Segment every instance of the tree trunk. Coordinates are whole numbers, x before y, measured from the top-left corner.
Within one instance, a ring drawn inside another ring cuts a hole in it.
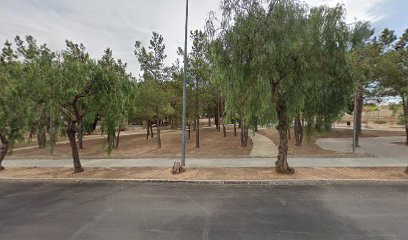
[[[152,123],[153,122],[149,121],[150,133],[150,137],[153,138],[154,136],[153,130]]]
[[[97,125],[99,118],[100,117],[96,117],[92,125],[92,131],[90,132],[87,133],[90,134],[96,130]]]
[[[233,122],[234,120],[234,136],[237,136],[237,130],[236,119],[234,118]]]
[[[295,134],[296,146],[301,146],[303,141],[303,122],[301,118],[300,114],[297,114],[296,119],[295,117],[295,122],[294,127],[295,125],[294,131],[295,129]]]
[[[82,149],[80,150],[84,149],[83,144],[83,135],[84,131],[83,124],[81,123],[79,124],[78,139],[78,145],[79,149]]]
[[[46,128],[43,126],[38,126],[37,131],[37,141],[39,149],[45,149],[46,147]]]
[[[119,147],[120,137],[121,128],[119,126],[118,131],[118,133],[117,134],[115,148],[117,149]]]
[[[36,128],[34,127],[32,128],[31,129],[29,135],[28,142],[31,143],[32,141],[33,135],[35,134],[36,130]]]
[[[220,99],[218,99],[217,104],[217,128],[220,133]]]
[[[211,118],[209,114],[208,119],[208,126],[211,127]]]
[[[259,119],[255,118],[254,123],[255,127],[254,125],[254,131],[257,132],[258,132],[258,120]]]
[[[288,145],[288,139],[287,132],[288,128],[287,109],[285,105],[286,104],[279,101],[278,102],[276,109],[279,122],[277,129],[279,133],[280,140],[279,147],[279,153],[277,159],[275,163],[276,167],[276,171],[277,173],[286,174],[290,174],[294,173],[294,169],[290,168],[287,161]]]
[[[160,119],[161,118],[157,117],[157,130],[158,146],[159,150],[161,147],[161,143],[160,128]]]
[[[199,117],[196,117],[195,126],[196,124],[196,148],[200,148],[200,130],[199,121]]]
[[[247,147],[246,134],[247,136],[246,130],[246,126],[244,122],[245,121],[241,121],[241,147]]]
[[[0,153],[0,170],[4,170],[5,169],[2,165],[2,161],[3,161],[8,152],[9,147],[9,143],[5,136],[1,134],[0,135],[0,140],[1,144]]]
[[[146,124],[147,131],[146,136],[146,140],[148,140],[150,133],[150,121],[147,121]]]
[[[249,130],[248,126],[245,126],[244,129],[244,136],[245,146],[246,148],[248,143],[249,133],[248,135]]]
[[[363,97],[363,88],[360,84],[357,89],[357,121],[356,125],[357,135],[361,135],[362,131],[362,118],[363,102],[364,98]]]
[[[198,84],[198,80],[196,80],[196,91],[197,89],[196,96],[196,115],[195,121],[196,137],[196,148],[200,148],[200,120],[199,103],[199,99]]]
[[[221,109],[222,119],[223,133],[223,137],[224,137],[228,136],[226,134],[225,119],[224,106],[224,104],[222,100],[220,101],[221,103]]]
[[[188,139],[191,139],[191,124],[188,124]]]
[[[74,173],[79,173],[84,171],[84,170],[81,165],[80,159],[79,158],[78,147],[76,141],[76,128],[74,123],[70,123],[67,130],[67,134],[69,139],[72,153],[74,169]]]
[[[288,126],[287,135],[288,133],[288,140],[291,140],[291,135],[290,126]]]

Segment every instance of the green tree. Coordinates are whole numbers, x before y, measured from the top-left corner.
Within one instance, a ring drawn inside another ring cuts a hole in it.
[[[276,171],[280,173],[294,173],[293,169],[289,167],[287,160],[288,144],[288,132],[290,117],[298,113],[308,96],[319,94],[320,90],[316,87],[325,80],[315,76],[311,77],[311,71],[318,69],[308,62],[312,60],[316,66],[323,66],[330,57],[335,56],[338,63],[330,62],[332,66],[328,67],[327,74],[334,78],[337,72],[343,73],[347,67],[346,56],[348,30],[344,20],[344,10],[342,6],[332,8],[322,7],[320,11],[316,11],[324,21],[323,27],[328,26],[322,33],[327,34],[322,42],[328,42],[321,48],[316,48],[311,54],[307,50],[317,43],[311,30],[316,22],[312,21],[313,11],[310,15],[306,5],[290,0],[281,1],[227,0],[222,5],[224,19],[221,24],[222,29],[216,41],[218,56],[217,64],[222,68],[222,80],[226,95],[226,103],[234,102],[234,107],[238,110],[242,120],[247,121],[252,128],[255,124],[250,120],[259,118],[262,123],[277,122],[277,129],[280,137],[279,154],[276,163]],[[320,59],[326,53],[332,53],[328,58]],[[322,112],[321,116],[329,115]],[[334,70],[329,71],[330,67]]]
[[[192,87],[193,91],[194,101],[195,105],[194,109],[194,113],[196,136],[196,148],[200,148],[200,118],[202,110],[205,90],[208,86],[209,82],[209,72],[208,49],[207,36],[203,31],[199,30],[195,30],[190,33],[192,41],[192,49],[189,55],[189,67],[188,67],[190,79],[194,82]]]
[[[356,116],[356,146],[359,146],[359,135],[361,135],[362,129],[362,114],[364,102],[365,89],[373,82],[374,78],[374,73],[373,71],[375,62],[378,56],[378,50],[376,42],[369,41],[375,31],[373,30],[368,22],[357,22],[351,32],[350,42],[351,46],[350,57],[352,78],[353,78],[355,88],[357,104],[356,109],[357,109]]]
[[[36,40],[31,36],[25,37],[25,41],[18,36],[16,36],[15,40],[17,48],[17,51],[23,60],[22,64],[27,86],[30,91],[27,92],[28,96],[35,103],[36,109],[36,115],[32,122],[33,126],[31,128],[36,130],[37,140],[39,148],[42,149],[46,147],[47,139],[46,135],[48,130],[50,133],[51,139],[50,138],[51,152],[56,142],[56,132],[51,128],[53,124],[50,121],[50,107],[48,99],[53,90],[52,86],[55,75],[54,67],[55,63],[56,54],[49,49],[45,44],[38,46]]]
[[[95,106],[89,114],[91,122],[95,119],[96,115],[100,116],[101,120],[101,127],[108,135],[108,153],[111,153],[113,147],[118,149],[119,145],[119,136],[124,124],[132,113],[136,111],[136,106],[133,105],[137,96],[137,90],[135,82],[131,81],[131,76],[126,73],[126,67],[128,66],[119,59],[117,61],[112,54],[112,50],[108,48],[102,58],[98,62],[97,72],[95,70],[95,77],[98,81],[97,99],[94,99]],[[117,132],[117,136],[115,138],[115,132]]]
[[[12,45],[10,42],[6,41],[0,56],[0,135],[0,141],[1,145],[0,152],[0,170],[3,170],[2,162],[7,154],[11,151],[15,142],[23,139],[24,134],[30,124],[32,118],[33,108],[33,104],[30,100],[26,98],[27,88],[26,88],[24,72],[21,64],[18,60],[17,53],[12,49]]]
[[[60,54],[58,63],[55,69],[57,78],[53,80],[53,94],[49,97],[52,107],[59,113],[51,120],[54,122],[60,122],[59,124],[66,133],[70,143],[74,167],[74,172],[78,173],[83,171],[80,160],[77,142],[77,133],[82,131],[81,126],[87,118],[94,119],[96,115],[102,116],[102,126],[108,137],[108,154],[112,149],[116,130],[126,116],[126,106],[128,106],[127,89],[130,86],[128,77],[125,73],[125,65],[120,62],[113,59],[111,50],[107,49],[103,58],[98,62],[90,58],[83,45],[66,41],[67,48]]]
[[[305,67],[305,72],[302,78],[307,82],[304,91],[305,96],[300,108],[296,110],[295,117],[295,139],[298,146],[302,145],[304,120],[307,124],[307,135],[309,136],[315,131],[330,130],[333,122],[340,118],[346,111],[353,84],[350,74],[350,67],[348,61],[348,54],[347,50],[348,40],[347,28],[341,20],[343,12],[341,7],[332,8],[322,7],[316,7],[311,9],[308,18],[308,25],[307,37],[309,41],[307,49],[304,53],[308,61]]]
[[[171,97],[165,83],[171,77],[169,69],[164,66],[164,61],[167,57],[164,52],[165,46],[163,42],[163,37],[159,34],[153,31],[152,39],[150,40],[150,44],[148,48],[142,47],[140,41],[136,41],[135,46],[135,50],[134,52],[139,62],[141,70],[143,71],[143,76],[142,74],[143,81],[140,85],[139,105],[147,122],[154,118],[156,121],[158,148],[161,148],[160,123],[166,116],[171,115],[174,110],[170,104],[171,100]]]
[[[408,29],[397,39],[393,30],[385,29],[382,33],[379,39],[381,47],[381,54],[377,66],[377,76],[379,81],[379,85],[390,93],[394,93],[401,97],[404,118],[404,122],[406,133],[406,143],[408,146]]]

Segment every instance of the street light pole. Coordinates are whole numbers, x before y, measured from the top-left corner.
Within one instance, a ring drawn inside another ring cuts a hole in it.
[[[357,131],[357,92],[355,89],[354,102],[353,119],[353,134],[352,149],[354,153],[356,151]]]
[[[183,91],[183,101],[182,122],[182,149],[181,166],[185,166],[186,145],[186,92],[187,72],[187,44],[188,24],[188,0],[186,0],[186,10],[185,31],[185,35],[184,56],[184,70]]]

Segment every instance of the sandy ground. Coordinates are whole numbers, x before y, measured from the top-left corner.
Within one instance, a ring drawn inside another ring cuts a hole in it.
[[[145,134],[127,135],[121,136],[119,147],[112,152],[112,157],[173,157],[181,154],[181,131],[176,130],[172,131],[166,131],[161,134],[162,146],[161,150],[157,148],[157,136],[155,131],[154,138],[146,141]],[[240,136],[234,137],[232,133],[228,133],[226,138],[223,137],[222,132],[218,132],[215,128],[203,128],[200,132],[200,148],[195,148],[195,131],[191,131],[191,139],[187,139],[187,154],[192,157],[221,156],[248,156],[252,148],[252,141],[248,139],[248,145],[245,149],[240,147]],[[107,157],[107,146],[105,138],[89,139],[85,138],[84,145],[84,149],[80,151],[80,157]],[[11,156],[17,158],[37,158],[41,157],[48,158],[50,157],[49,149],[36,149],[31,149],[15,151]],[[57,158],[67,158],[71,157],[71,150],[70,146],[67,142],[66,144],[60,144],[56,146],[52,157]]]
[[[405,142],[394,142],[393,144],[401,145],[404,146],[408,147],[407,143]]]
[[[405,168],[295,168],[295,175],[280,175],[275,172],[273,168],[188,168],[183,174],[175,175],[171,174],[169,168],[86,168],[84,173],[73,175],[71,168],[10,168],[0,172],[0,178],[51,178],[84,179],[88,178],[97,179],[159,179],[182,180],[262,180],[285,179],[299,179],[322,180],[347,179],[367,179],[390,180],[408,180],[408,174],[404,174]]]
[[[288,155],[292,156],[315,157],[355,157],[359,154],[351,153],[339,152],[327,150],[321,148],[315,143],[317,139],[322,138],[352,138],[352,129],[334,129],[330,132],[318,134],[316,134],[310,137],[304,136],[304,140],[302,146],[296,146],[295,143],[293,128],[291,131],[291,139],[289,140],[289,144]],[[405,136],[405,132],[395,131],[373,130],[365,131],[363,130],[361,137],[368,137]],[[279,135],[277,129],[262,129],[257,132],[267,137],[273,141],[279,147]],[[360,154],[363,158],[365,154]]]

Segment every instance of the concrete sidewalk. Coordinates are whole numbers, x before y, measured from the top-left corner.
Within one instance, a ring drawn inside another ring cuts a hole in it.
[[[293,167],[406,167],[408,164],[408,159],[388,158],[288,158],[289,165]],[[230,167],[273,167],[276,160],[276,158],[237,158],[233,159],[207,158],[186,158],[186,165],[189,167],[197,167],[214,168],[221,167],[225,168]],[[174,161],[179,161],[179,159],[149,158],[145,158],[143,159],[87,159],[81,160],[83,166],[86,167],[168,167],[172,167]],[[54,160],[28,159],[20,160],[12,159],[10,160],[5,159],[3,163],[4,167],[73,167],[72,159]]]
[[[380,158],[385,159],[389,159],[387,158],[406,160],[408,163],[408,147],[403,145],[398,145],[394,143],[399,142],[405,142],[405,136],[396,136],[394,137],[365,137],[360,138],[360,143],[361,147],[356,147],[356,153],[365,153],[372,154]],[[352,152],[352,145],[351,147],[352,139],[350,138],[321,138],[316,141],[317,145],[324,149],[329,150],[341,152]]]
[[[266,137],[257,133],[253,133],[255,134],[249,134],[249,136],[252,140],[253,144],[253,147],[250,153],[251,158],[252,157],[272,157],[277,156],[279,152],[277,147],[273,142],[273,141]]]

